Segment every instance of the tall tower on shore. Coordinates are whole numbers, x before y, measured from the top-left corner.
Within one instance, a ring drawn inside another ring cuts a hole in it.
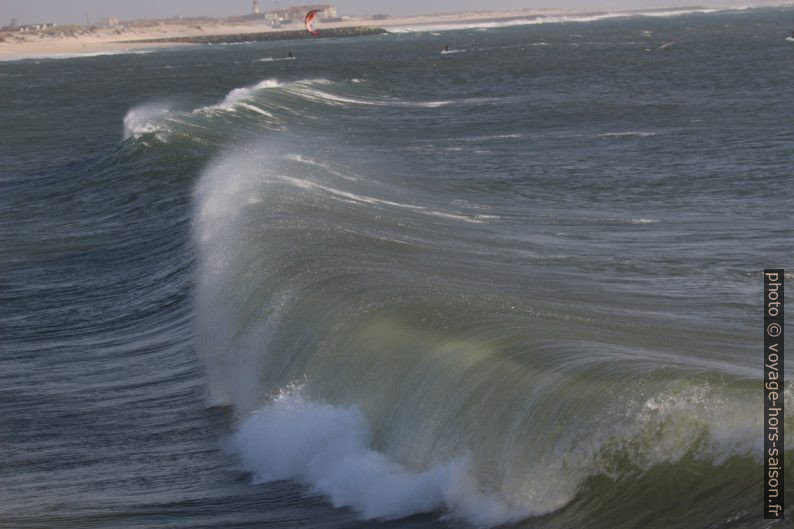
[[[258,0],[253,0],[252,10],[252,14],[261,14],[261,9],[259,5]]]

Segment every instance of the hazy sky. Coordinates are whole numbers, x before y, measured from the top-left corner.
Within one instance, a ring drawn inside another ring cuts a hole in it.
[[[125,19],[148,18],[163,18],[178,15],[207,15],[228,16],[248,13],[251,9],[251,0],[0,0],[0,26],[8,24],[15,17],[20,24],[42,22],[71,23],[85,23],[87,14],[93,22],[109,16]],[[528,0],[415,0],[387,1],[383,0],[321,0],[316,3],[330,3],[336,6],[340,15],[387,13],[398,14],[436,13],[474,9],[501,9],[543,7],[582,9],[626,9],[680,5],[744,5],[777,3],[772,0],[763,1],[705,0]],[[280,0],[280,7],[315,3],[303,0]],[[270,0],[260,0],[260,4],[266,11],[275,8],[276,1]]]

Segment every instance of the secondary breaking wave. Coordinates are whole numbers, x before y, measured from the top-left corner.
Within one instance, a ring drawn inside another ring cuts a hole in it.
[[[515,101],[516,97],[470,97],[455,99],[406,100],[379,93],[357,78],[341,81],[334,81],[322,78],[282,81],[268,78],[252,85],[231,90],[219,102],[199,106],[190,111],[178,110],[165,102],[155,101],[142,104],[131,108],[124,118],[124,139],[133,139],[147,143],[153,141],[164,143],[178,139],[221,145],[227,139],[241,131],[259,135],[264,130],[277,131],[304,126],[307,122],[314,126],[334,127],[337,121],[345,115],[333,112],[348,109],[376,110],[380,108],[407,109],[436,109],[440,107],[474,107],[480,105],[506,105]]]

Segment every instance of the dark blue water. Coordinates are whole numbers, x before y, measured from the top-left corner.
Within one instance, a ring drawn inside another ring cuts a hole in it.
[[[0,62],[0,527],[224,527],[462,527],[516,524],[520,527],[768,527],[761,517],[761,270],[792,265],[792,73],[794,10],[778,8],[466,29],[398,32],[376,37],[199,47],[158,52]]]

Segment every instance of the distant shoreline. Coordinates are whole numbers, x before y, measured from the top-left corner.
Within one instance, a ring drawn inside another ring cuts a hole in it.
[[[212,35],[179,36],[145,40],[126,41],[129,44],[163,43],[192,44],[227,44],[244,42],[290,40],[321,38],[333,38],[361,36],[387,33],[384,28],[372,26],[352,26],[350,27],[332,28],[326,29],[313,36],[304,30],[269,31],[261,32]]]
[[[145,21],[105,28],[62,26],[36,32],[18,33],[0,33],[0,60],[9,60],[135,52],[167,47],[259,41],[286,40],[313,38],[303,29],[302,22],[296,21],[281,28],[275,28],[263,23],[230,23],[211,19],[207,21],[193,19],[181,21]],[[342,37],[377,34],[392,31],[426,29],[430,31],[439,27],[460,25],[464,27],[484,23],[508,23],[512,21],[573,18],[627,16],[668,12],[675,13],[721,10],[701,6],[671,7],[672,8],[607,12],[577,11],[557,9],[532,9],[501,11],[480,11],[399,17],[348,17],[344,20],[335,22],[319,21],[317,27],[321,37]]]

